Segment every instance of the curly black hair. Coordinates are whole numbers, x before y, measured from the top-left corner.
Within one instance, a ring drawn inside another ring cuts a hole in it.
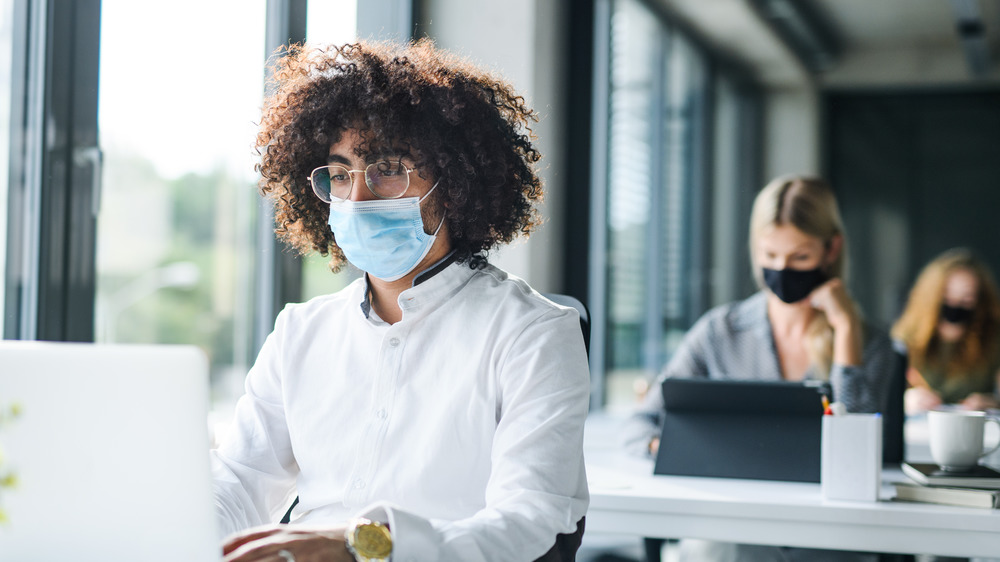
[[[357,155],[403,154],[413,158],[422,177],[432,177],[441,181],[435,192],[436,201],[446,209],[447,232],[458,259],[474,268],[482,266],[489,250],[522,234],[526,236],[540,223],[534,204],[542,198],[541,182],[534,168],[541,156],[532,143],[531,125],[538,117],[507,83],[436,47],[428,39],[407,45],[365,42],[316,49],[294,44],[273,64],[272,93],[265,101],[256,147],[261,156],[259,190],[275,204],[276,235],[304,255],[312,251],[331,256],[330,268],[337,271],[346,261],[327,223],[329,206],[313,194],[308,177],[313,169],[326,164],[330,147],[347,129],[358,129],[364,139]]]

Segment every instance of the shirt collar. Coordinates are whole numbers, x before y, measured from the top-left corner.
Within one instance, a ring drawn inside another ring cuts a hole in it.
[[[448,254],[414,277],[411,288],[403,292],[400,296],[400,304],[403,309],[405,314],[406,308],[403,304],[404,300],[404,295],[408,295],[413,289],[437,276],[442,272],[449,268],[457,259],[456,251],[452,250]],[[370,318],[371,310],[371,288],[368,274],[364,273],[362,277],[364,281],[363,285],[364,289],[360,306],[362,312],[365,318]],[[414,302],[413,296],[408,296],[408,302]]]
[[[413,280],[412,287],[415,287],[428,280],[447,268],[451,263],[455,262],[457,258],[456,251],[452,250],[443,258],[422,272],[416,275]]]

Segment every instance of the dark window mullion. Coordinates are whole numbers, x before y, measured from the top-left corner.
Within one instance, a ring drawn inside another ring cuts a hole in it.
[[[652,100],[652,113],[649,117],[651,125],[649,172],[650,184],[649,197],[649,219],[647,223],[646,248],[645,316],[642,343],[643,369],[654,374],[659,371],[663,362],[664,307],[662,297],[665,283],[664,240],[664,230],[669,222],[664,215],[667,181],[664,166],[664,159],[669,149],[667,132],[664,125],[669,118],[670,107],[666,101],[669,87],[670,31],[663,26],[659,26],[657,55],[653,62],[654,66]]]
[[[61,247],[64,257],[63,320],[62,341],[93,341],[96,286],[96,223],[100,191],[101,161],[98,143],[98,100],[100,21],[100,0],[73,1],[60,0],[59,12],[66,12],[72,4],[71,34],[73,44],[67,55],[72,57],[72,94],[69,100],[69,142],[65,156],[65,166],[69,173],[64,184],[65,191],[61,197],[67,203],[66,216],[67,231]]]
[[[97,127],[97,82],[100,0],[40,0],[19,3],[14,16],[23,24],[15,41],[11,155],[10,194],[9,258],[6,284],[8,314],[5,324],[5,338],[63,341],[92,341],[94,312],[94,243],[96,158],[75,157],[96,151]]]
[[[591,376],[591,410],[598,410],[604,405],[606,394],[605,376],[611,354],[609,322],[608,266],[610,249],[609,223],[610,137],[611,57],[612,53],[611,36],[612,0],[596,0],[594,7],[593,36],[593,73],[591,86],[592,90],[590,154],[590,205],[591,227],[589,231],[588,245],[590,253],[587,269],[588,303],[591,315],[591,344],[590,354]]]
[[[302,260],[296,253],[286,250],[283,244],[276,239],[274,232],[274,210],[270,200],[262,199],[259,204],[257,227],[257,242],[254,308],[252,356],[245,359],[252,362],[272,328],[277,315],[287,303],[301,301],[302,289]],[[307,0],[268,0],[266,6],[266,23],[265,56],[269,59],[276,50],[292,43],[304,43],[306,38]]]
[[[31,339],[35,335],[37,272],[35,263],[37,244],[37,229],[31,226],[37,220],[36,201],[39,153],[42,144],[39,138],[42,95],[37,92],[42,81],[38,74],[43,65],[38,61],[44,54],[43,29],[44,1],[14,2],[12,17],[10,140],[8,184],[8,214],[6,240],[7,246],[5,276],[4,339]]]

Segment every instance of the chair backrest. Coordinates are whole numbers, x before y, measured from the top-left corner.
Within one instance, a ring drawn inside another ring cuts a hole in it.
[[[554,293],[544,293],[543,296],[557,304],[574,308],[579,312],[581,328],[583,334],[585,346],[589,357],[590,336],[589,315],[589,310],[583,302],[572,296],[564,294]]]
[[[576,554],[582,542],[585,526],[585,517],[578,521],[576,532],[557,535],[555,545],[545,554],[534,562],[570,562],[575,560]],[[583,335],[586,351],[589,358],[590,335],[589,311],[584,303],[578,299],[570,295],[555,293],[546,293],[542,295],[559,305],[575,308],[579,313],[581,329]]]
[[[904,346],[897,342],[893,342],[895,360],[890,375],[887,404],[883,413],[883,463],[899,464],[905,460],[904,425],[905,421],[904,402],[904,395],[906,387],[906,374],[908,367],[908,354]]]
[[[535,560],[535,562],[571,562],[575,561],[577,552],[581,545],[585,527],[585,516],[577,522],[577,527],[575,531],[571,533],[557,535],[555,543],[552,548],[541,557]]]

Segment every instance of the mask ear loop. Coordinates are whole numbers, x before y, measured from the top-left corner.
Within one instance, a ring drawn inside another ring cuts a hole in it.
[[[422,202],[425,199],[434,191],[439,184],[441,180],[439,178],[428,192],[422,197],[418,200],[418,203]]]
[[[443,214],[443,215],[439,224],[434,232],[431,236],[436,237],[439,231],[442,226],[447,214],[446,210]]]
[[[422,197],[418,201],[418,205],[432,193],[436,188],[439,184],[441,180],[439,178],[428,192]],[[439,231],[442,226],[447,215],[447,211],[445,210],[439,224],[431,236],[436,237]]]

